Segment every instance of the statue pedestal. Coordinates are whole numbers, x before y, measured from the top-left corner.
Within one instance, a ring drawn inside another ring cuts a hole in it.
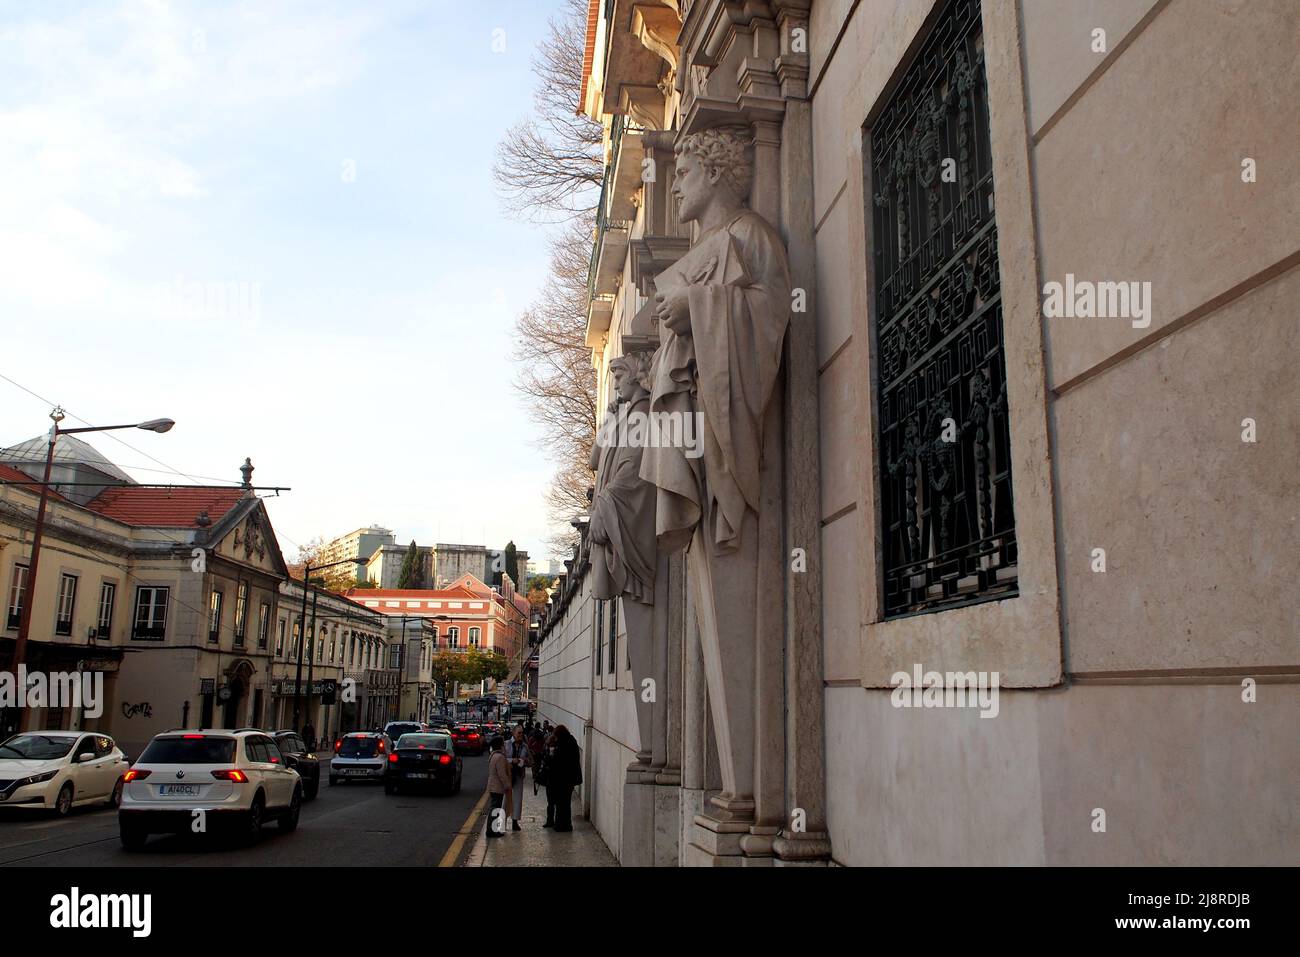
[[[671,773],[671,769],[663,769],[656,776],[654,791],[654,867],[679,867],[681,862],[680,843],[681,832],[682,790],[679,785],[681,772]],[[665,777],[676,777],[677,781],[664,781]]]
[[[676,867],[680,865],[682,798],[679,769],[654,767],[635,761],[627,767],[623,789],[620,862],[622,866],[657,867]]]
[[[830,836],[825,832],[817,832],[783,832],[775,840],[773,846],[777,856],[773,863],[775,867],[820,867],[832,865]]]
[[[627,867],[650,867],[655,865],[656,847],[656,800],[655,771],[647,765],[635,761],[627,767],[623,789],[621,832],[620,865]]]
[[[704,866],[740,866],[744,864],[744,852],[742,841],[750,835],[753,819],[754,804],[752,799],[739,799],[717,794],[708,800],[702,813],[694,816],[691,840],[694,849],[705,854]]]

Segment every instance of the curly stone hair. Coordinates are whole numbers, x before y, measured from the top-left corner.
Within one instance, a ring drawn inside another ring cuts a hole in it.
[[[748,198],[752,184],[754,167],[753,158],[753,137],[748,127],[739,125],[713,128],[689,134],[677,144],[675,151],[678,155],[686,154],[695,155],[706,170],[720,169],[724,177],[735,193],[742,201]]]
[[[634,352],[626,353],[612,360],[609,365],[611,373],[616,366],[623,365],[639,384],[648,392],[652,391],[649,375],[650,371],[650,357],[648,353]]]

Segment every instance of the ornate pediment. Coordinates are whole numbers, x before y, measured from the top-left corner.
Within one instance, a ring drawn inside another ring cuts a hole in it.
[[[235,530],[233,542],[233,546],[237,554],[241,554],[244,561],[252,563],[254,554],[259,562],[265,561],[267,553],[265,534],[263,530],[259,511],[254,511],[248,516],[243,525]]]

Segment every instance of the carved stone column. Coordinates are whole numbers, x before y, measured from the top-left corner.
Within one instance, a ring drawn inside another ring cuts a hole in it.
[[[786,787],[788,804],[781,834],[773,844],[780,863],[822,863],[830,858],[831,847],[826,827],[820,516],[818,373],[815,301],[815,214],[812,189],[813,169],[811,107],[807,100],[807,0],[777,0],[781,53],[776,66],[787,108],[783,120],[781,159],[781,229],[789,254],[792,288],[805,291],[803,309],[792,312],[785,359],[785,519],[788,549],[801,548],[805,571],[796,571],[788,554],[782,579],[786,582]]]

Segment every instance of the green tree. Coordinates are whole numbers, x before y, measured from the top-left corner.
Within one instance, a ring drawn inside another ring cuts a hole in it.
[[[405,555],[399,576],[397,587],[401,589],[414,588],[419,582],[419,556],[416,542],[412,540]]]
[[[509,676],[510,667],[506,657],[499,652],[495,650],[482,656],[483,660],[482,665],[483,677],[492,679],[498,682],[503,681]]]
[[[524,586],[520,579],[518,571],[517,550],[512,540],[507,543],[505,550],[505,573],[510,576],[516,590],[522,590]]]
[[[432,660],[431,670],[434,682],[440,686],[441,692],[440,697],[445,698],[449,697],[451,692],[450,685],[455,682],[469,683],[478,679],[472,679],[467,676],[465,654],[447,649],[443,649],[436,652]]]

